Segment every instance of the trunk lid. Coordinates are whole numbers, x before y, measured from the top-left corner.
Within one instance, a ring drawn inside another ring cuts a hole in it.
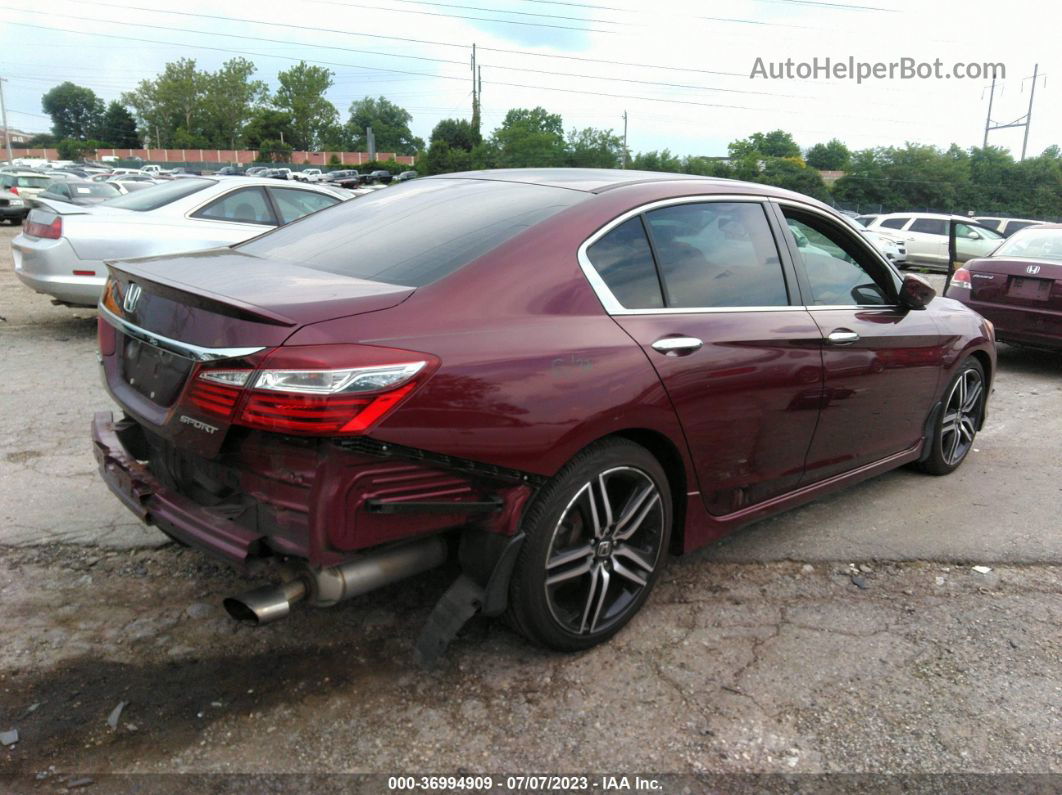
[[[1062,310],[1062,263],[1046,259],[1006,258],[974,259],[965,265],[971,276],[971,298],[975,301],[1013,306],[1023,306],[1037,309]]]
[[[116,400],[153,432],[203,456],[211,457],[219,451],[229,424],[195,410],[193,383],[200,368],[223,360],[225,368],[254,368],[264,356],[304,325],[389,308],[406,299],[414,289],[358,279],[264,259],[226,249],[204,252],[111,263],[109,277],[100,306],[99,341],[107,385]]]

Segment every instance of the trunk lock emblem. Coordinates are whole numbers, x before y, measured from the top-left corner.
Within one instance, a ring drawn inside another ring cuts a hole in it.
[[[1039,273],[1041,269],[1041,265],[1037,265],[1028,265],[1026,269],[1029,274],[1035,274]]]
[[[143,290],[137,283],[130,283],[126,291],[123,301],[123,307],[126,312],[133,312]]]

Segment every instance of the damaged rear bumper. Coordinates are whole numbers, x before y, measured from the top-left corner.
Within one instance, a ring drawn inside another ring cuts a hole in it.
[[[261,535],[238,525],[231,520],[165,488],[148,469],[130,454],[120,439],[121,426],[115,423],[111,412],[96,412],[92,421],[93,450],[101,475],[108,487],[141,521],[158,527],[176,539],[223,559],[241,569],[245,568],[249,560],[260,553]]]

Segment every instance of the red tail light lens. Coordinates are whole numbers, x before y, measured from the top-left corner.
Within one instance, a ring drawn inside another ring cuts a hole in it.
[[[11,193],[17,196],[20,195],[18,189],[17,185],[12,185],[6,188],[10,193]]]
[[[967,269],[960,267],[953,273],[950,285],[952,287],[969,290],[972,288],[972,284],[970,272]]]
[[[267,356],[258,370],[200,369],[186,394],[186,400],[201,411],[227,418],[240,425],[278,433],[312,435],[361,434],[377,423],[420,385],[439,365],[433,356],[408,351],[355,345],[279,347]]]
[[[61,216],[56,216],[54,220],[49,224],[45,224],[35,221],[30,221],[25,224],[24,231],[27,236],[49,239],[59,239],[62,234],[62,220]]]

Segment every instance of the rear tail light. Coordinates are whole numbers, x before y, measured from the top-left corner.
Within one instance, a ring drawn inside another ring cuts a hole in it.
[[[62,216],[56,216],[54,220],[49,224],[45,224],[35,221],[30,221],[25,225],[24,230],[25,234],[29,236],[48,239],[59,239],[62,234]]]
[[[321,435],[361,434],[371,428],[429,377],[438,365],[438,360],[429,355],[402,350],[353,345],[323,345],[279,348],[268,355],[258,370],[201,369],[197,372],[186,399],[200,410],[229,419],[241,426],[288,434]],[[336,366],[344,363],[359,362],[358,366]]]
[[[950,286],[956,288],[970,290],[972,286],[971,276],[967,269],[960,267],[953,273]]]
[[[6,189],[13,194],[17,196],[20,195],[18,189],[17,185],[12,185]]]

